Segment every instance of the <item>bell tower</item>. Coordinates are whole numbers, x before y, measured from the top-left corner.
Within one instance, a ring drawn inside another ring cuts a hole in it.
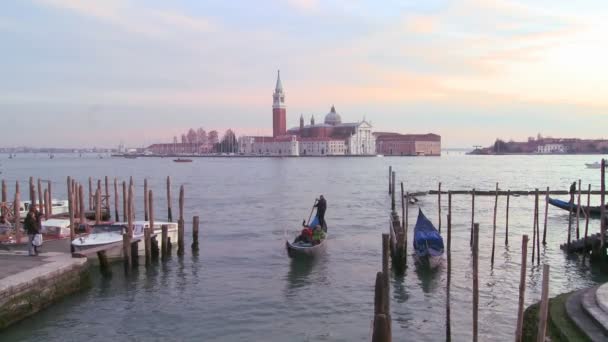
[[[286,134],[286,115],[285,96],[280,76],[280,69],[277,73],[277,79],[274,93],[273,94],[273,137],[281,136]]]

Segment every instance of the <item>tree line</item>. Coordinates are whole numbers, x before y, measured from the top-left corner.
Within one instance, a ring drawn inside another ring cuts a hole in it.
[[[191,128],[186,132],[181,135],[181,144],[201,144],[209,147],[213,152],[228,153],[234,153],[238,152],[238,143],[235,132],[228,128],[220,140],[218,130],[212,130],[207,133],[203,128],[199,128],[196,130]],[[174,135],[174,143],[178,143],[178,138]]]

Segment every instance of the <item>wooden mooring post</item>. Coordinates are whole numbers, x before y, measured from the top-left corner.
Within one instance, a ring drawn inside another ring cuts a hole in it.
[[[4,179],[2,179],[1,184],[1,197],[2,203],[5,203],[5,205],[8,201],[7,192],[7,188],[6,183]],[[1,215],[6,216],[7,214],[5,207],[3,206],[0,212]]]
[[[577,201],[576,220],[576,236],[577,240],[580,239],[580,222],[581,202],[581,179],[579,179],[578,182],[578,188]]]
[[[105,195],[104,197],[106,202],[106,206],[104,207],[104,211],[107,212],[108,218],[110,221],[112,216],[111,213],[110,199],[109,188],[109,181],[108,176],[105,176],[104,182],[105,188]]]
[[[570,195],[569,209],[568,226],[567,235],[568,233],[567,239],[567,243],[568,251],[570,251],[570,247],[572,231],[572,214],[573,210],[574,196],[572,192]]]
[[[451,194],[448,194],[448,204],[447,227],[447,273],[446,296],[446,341],[451,341],[451,317],[450,300],[451,278]]]
[[[523,322],[524,311],[525,293],[526,283],[527,257],[528,235],[523,235],[522,240],[521,263],[520,273],[519,296],[518,314],[515,337],[515,342],[522,342]]]
[[[376,278],[375,286],[374,309],[374,318],[373,325],[372,342],[391,342],[391,331],[390,316],[385,300],[386,297],[384,291],[384,276],[382,272],[378,272]]]
[[[98,251],[97,254],[99,262],[100,267],[100,271],[102,275],[108,277],[112,275],[112,273],[110,265],[105,250],[101,251]]]
[[[43,206],[44,202],[43,197],[43,193],[41,180],[39,177],[37,180],[37,187],[38,199],[39,207],[42,209],[40,210],[46,217],[46,208],[47,207]]]
[[[122,184],[123,202],[123,221],[127,223],[128,217],[127,198],[127,194],[126,181],[123,181]]]
[[[167,209],[168,221],[171,222],[172,222],[172,210],[171,191],[171,181],[170,176],[167,176],[166,183],[167,204]]]
[[[161,260],[164,260],[163,261],[167,259],[169,254],[168,239],[168,225],[162,225],[161,228]]]
[[[48,198],[48,189],[45,189],[44,192],[43,203],[45,220],[49,220],[48,205],[50,202]]]
[[[89,192],[89,210],[93,210],[93,191],[92,178],[90,177],[88,178]]]
[[[586,247],[587,245],[588,230],[589,224],[590,212],[589,207],[590,209],[590,200],[591,188],[591,184],[588,184],[587,201],[587,208],[585,222],[584,242]]]
[[[389,186],[388,193],[390,196],[392,193],[392,184],[391,180],[392,176],[392,166],[389,166],[388,183],[388,188]]]
[[[197,252],[199,249],[199,216],[194,216],[192,220],[193,227],[192,232],[192,241],[191,248],[193,252]]]
[[[540,237],[539,210],[539,191],[537,188],[535,191],[535,218],[536,234],[537,238],[536,242],[537,254],[537,264],[540,264]]]
[[[545,197],[545,207],[544,220],[543,235],[543,239],[542,241],[543,245],[546,245],[546,236],[548,221],[548,217],[549,199],[549,195],[550,189],[551,188],[547,187]]]
[[[101,223],[101,189],[99,188],[98,187],[95,193],[95,222],[97,225]]]
[[[20,214],[19,210],[20,206],[20,200],[19,183],[20,182],[16,181],[15,188],[15,192],[13,205],[13,209],[14,225],[16,242],[19,243],[21,242],[21,232],[20,225],[21,227],[20,218]]]
[[[549,294],[549,273],[550,269],[548,264],[544,264],[543,267],[542,292],[540,305],[539,310],[539,319],[537,331],[537,342],[545,342],[547,323],[548,316]]]
[[[82,224],[86,224],[85,208],[84,199],[84,191],[83,186],[79,184],[78,188],[79,200],[79,223]]]
[[[394,170],[392,173],[392,185],[391,204],[391,211],[394,212],[396,204],[395,203],[395,186],[396,174]]]
[[[509,212],[510,190],[508,190],[507,193],[506,205],[505,232],[505,245],[508,246],[509,228]]]
[[[605,159],[602,158],[601,163],[601,181],[600,179],[601,185],[600,205],[601,211],[600,209],[601,214],[600,231],[600,247],[601,259],[605,258],[606,254],[605,242],[606,236],[605,237],[606,231],[606,219],[605,186]]]
[[[145,262],[147,267],[151,264],[152,256],[151,236],[154,231],[154,208],[153,191],[149,190],[144,196],[144,197],[148,198],[146,205],[147,205],[149,217],[149,228],[146,229],[144,233],[145,234],[144,238],[145,248]]]
[[[184,231],[185,225],[183,213],[184,211],[184,186],[182,185],[180,186],[179,201],[179,208],[178,231],[178,247],[177,254],[181,256],[184,255]]]
[[[117,180],[118,179],[114,178],[114,205],[115,217],[115,221],[119,221],[120,218],[119,213],[119,204],[118,185]]]
[[[472,248],[473,244],[473,235],[475,220],[474,222],[475,206],[475,189],[473,189],[472,192],[472,198],[471,217],[471,224],[470,241],[470,245]]]
[[[405,212],[403,222],[404,220],[404,263],[407,268],[407,260],[408,238],[408,230],[409,224],[408,220],[409,216],[409,192],[406,192],[405,199]]]
[[[438,230],[440,234],[441,232],[442,225],[441,210],[441,187],[442,183],[440,181],[438,184],[438,195],[437,193],[438,199],[437,197],[438,205]]]
[[[474,226],[473,249],[473,341],[476,342],[478,341],[478,316],[479,294],[478,266],[479,264],[478,260],[479,244],[479,224],[475,222]]]
[[[389,238],[389,234],[384,233],[382,236],[382,272],[384,276],[384,293],[385,297],[384,300],[386,304],[386,312],[388,313],[390,312],[389,291],[390,286],[389,279],[390,279],[389,272],[389,257],[390,249]]]
[[[148,189],[148,185],[147,178],[144,178],[144,220],[147,221],[148,221],[149,217],[149,208]]]
[[[495,250],[496,230],[497,209],[498,203],[498,195],[496,195],[495,198],[494,208],[493,217],[493,233],[492,242],[491,261],[491,265],[493,268],[494,262]],[[496,183],[496,193],[498,193],[498,183]]]
[[[52,183],[49,179],[47,182],[47,187],[49,195],[49,216],[51,216],[53,215],[52,196]]]
[[[401,225],[401,230],[403,234],[402,239],[400,242],[399,250],[400,250],[402,254],[401,259],[402,257],[403,269],[407,268],[407,227],[406,229],[407,222],[406,215],[407,217],[406,211],[407,203],[409,200],[404,197],[404,186],[403,182],[400,182],[401,197],[402,217]]]

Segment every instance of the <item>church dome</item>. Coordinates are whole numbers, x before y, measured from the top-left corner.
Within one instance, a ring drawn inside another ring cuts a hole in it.
[[[325,120],[324,123],[330,125],[334,125],[341,124],[341,118],[339,114],[336,111],[333,105],[332,106],[330,112],[325,116]]]

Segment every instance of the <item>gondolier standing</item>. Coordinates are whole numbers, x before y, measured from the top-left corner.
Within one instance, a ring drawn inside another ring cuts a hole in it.
[[[326,228],[326,225],[324,217],[326,211],[327,205],[326,201],[323,195],[320,195],[320,197],[315,206],[317,209],[317,216],[320,224],[322,228]]]

